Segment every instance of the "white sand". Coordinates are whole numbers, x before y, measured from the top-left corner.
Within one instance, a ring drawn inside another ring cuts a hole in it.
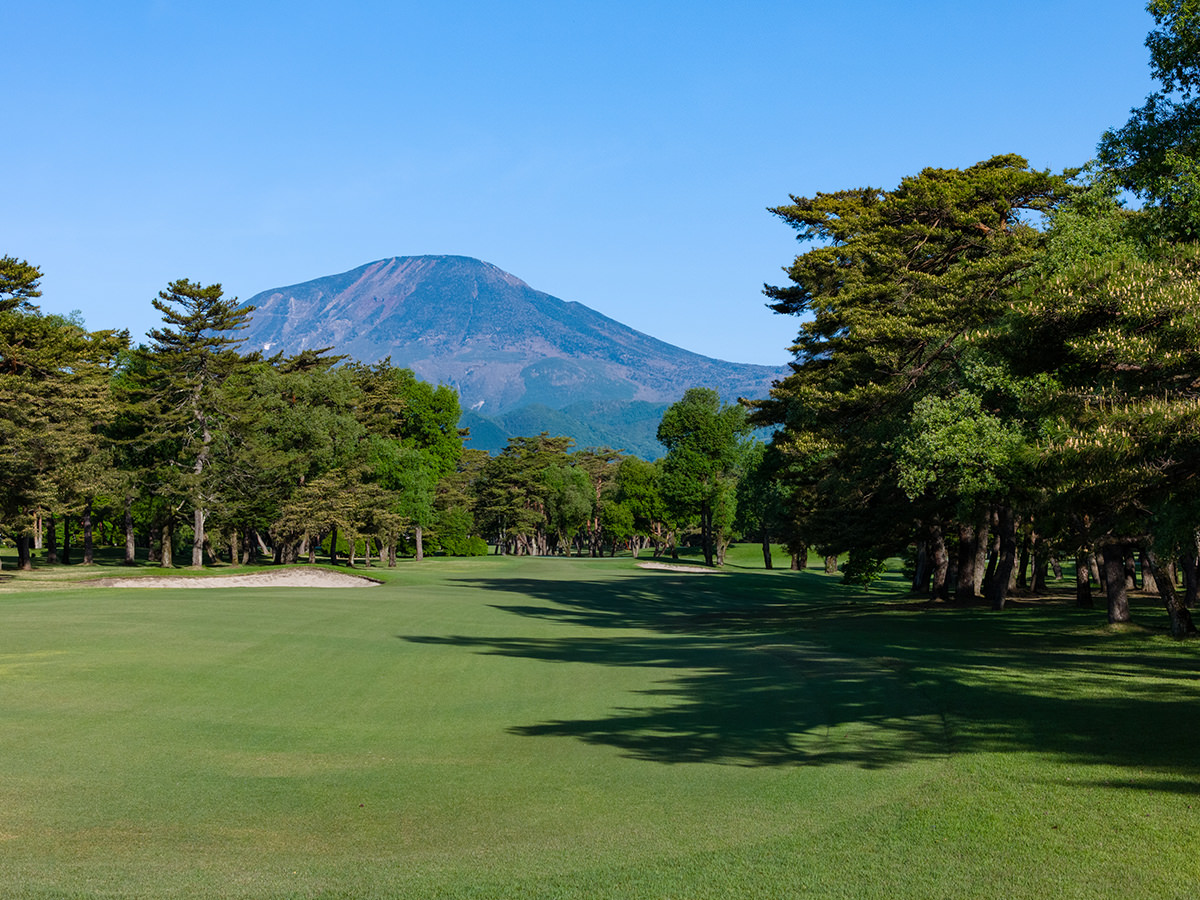
[[[311,587],[324,588],[347,587],[375,587],[380,583],[367,577],[318,569],[296,569],[292,568],[245,575],[194,577],[165,577],[155,576],[101,579],[90,583],[97,586],[128,588],[223,588],[246,587]]]
[[[636,565],[641,568],[652,569],[667,570],[677,572],[699,574],[712,574],[720,571],[713,568],[681,565],[653,562],[640,562]]]

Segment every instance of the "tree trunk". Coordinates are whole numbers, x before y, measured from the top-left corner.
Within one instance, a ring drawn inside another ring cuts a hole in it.
[[[1095,551],[1088,551],[1087,558],[1088,570],[1092,579],[1099,587],[1103,588],[1103,583],[1101,575],[1101,569],[1098,563]]]
[[[46,543],[46,562],[49,564],[56,564],[59,562],[57,533],[57,523],[55,518],[52,514],[48,520],[47,536]]]
[[[769,570],[773,569],[772,558],[772,552],[769,532],[764,527],[761,537],[762,549],[765,569]]]
[[[424,557],[423,548],[423,528],[419,525],[414,527],[415,547],[415,557],[416,561],[422,561]]]
[[[998,510],[997,535],[999,542],[995,572],[992,578],[987,585],[987,599],[993,610],[1001,610],[1005,608],[1008,591],[1010,587],[1012,574],[1016,567],[1017,545],[1016,526],[1017,522],[1014,510],[1010,506],[1004,505]]]
[[[1178,598],[1173,581],[1160,568],[1156,556],[1151,549],[1141,550],[1144,583],[1153,580],[1167,610],[1172,635],[1177,638],[1182,638],[1198,632],[1188,610]]]
[[[919,539],[916,543],[914,563],[914,572],[911,584],[911,592],[915,594],[925,592],[932,574],[927,549],[927,540]]]
[[[64,514],[63,519],[63,541],[61,558],[63,564],[70,564],[71,560],[71,518],[69,514]]]
[[[94,541],[92,515],[92,501],[90,497],[85,505],[81,519],[81,523],[83,535],[83,551],[84,555],[83,564],[87,566],[94,565]]]
[[[162,527],[161,549],[160,556],[161,559],[160,566],[166,568],[173,568],[173,526],[172,519],[168,517]]]
[[[33,540],[33,549],[38,550],[43,549],[43,544],[44,522],[41,513],[35,514]]]
[[[148,553],[147,558],[148,562],[157,564],[161,562],[161,530],[157,521],[151,523],[147,539]]]
[[[124,508],[124,528],[125,548],[123,565],[132,566],[136,564],[136,547],[134,523],[132,511],[133,494],[126,494]]]
[[[1126,591],[1136,590],[1137,586],[1136,581],[1136,563],[1133,551],[1126,546],[1124,562],[1124,574]]]
[[[800,558],[799,554],[793,553],[790,556],[790,571],[801,571]]]
[[[981,593],[987,594],[987,586],[992,584],[999,564],[1000,546],[1000,540],[998,532],[998,514],[992,523],[992,528],[989,538],[990,545],[983,585],[981,587]]]
[[[1023,590],[1028,587],[1027,573],[1030,559],[1030,539],[1026,539],[1021,542],[1020,547],[1020,551],[1017,564],[1017,572],[1016,581],[1017,587]]]
[[[192,568],[203,568],[204,564],[203,557],[203,549],[205,541],[205,511],[197,506],[194,510],[194,533],[191,564]]]
[[[1110,624],[1126,623],[1130,621],[1126,574],[1126,545],[1119,542],[1106,542],[1100,548],[1104,566],[1106,591],[1108,604],[1108,620]]]
[[[1076,552],[1076,607],[1083,608],[1094,608],[1094,603],[1091,588],[1090,574],[1088,564],[1089,553],[1084,548]]]
[[[33,569],[31,555],[31,536],[27,533],[23,533],[17,536],[16,541],[18,556],[18,569],[24,571],[30,571]]]
[[[971,602],[974,598],[975,572],[977,559],[975,539],[976,535],[976,528],[971,524],[960,522],[958,526],[958,541],[957,554],[958,558],[957,577],[955,587],[955,602]]]
[[[976,531],[975,544],[975,561],[974,578],[972,586],[973,596],[981,595],[987,567],[989,554],[991,514],[990,510],[982,519]]]
[[[1194,607],[1200,592],[1200,580],[1197,569],[1197,558],[1195,554],[1185,552],[1180,558],[1179,564],[1183,574],[1184,597],[1183,602],[1185,606],[1190,609]]]
[[[712,566],[714,562],[714,551],[712,529],[712,515],[711,511],[706,504],[702,507],[700,516],[701,522],[701,532],[702,548],[705,559],[706,565]]]
[[[825,555],[824,560],[824,570],[825,574],[835,574],[838,570],[838,558],[836,554]]]
[[[1031,591],[1034,595],[1040,595],[1046,593],[1047,589],[1046,578],[1048,566],[1048,549],[1045,539],[1039,535],[1034,537],[1032,551],[1032,568]]]
[[[948,599],[947,588],[947,579],[949,564],[948,555],[940,526],[931,526],[931,540],[932,574],[930,582],[930,598],[943,600]]]
[[[337,553],[338,531],[338,527],[336,524],[332,526],[330,536],[329,559],[331,565],[337,565]]]
[[[1146,551],[1139,551],[1140,563],[1140,567],[1142,574],[1142,590],[1149,592],[1159,592],[1157,581],[1158,568],[1157,564],[1147,564]]]

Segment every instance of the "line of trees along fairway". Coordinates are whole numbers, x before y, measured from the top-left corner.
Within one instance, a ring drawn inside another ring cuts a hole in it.
[[[1104,134],[1097,163],[1059,174],[1033,170],[1020,155],[1000,155],[964,169],[927,168],[891,190],[869,187],[798,197],[772,210],[812,246],[787,269],[790,284],[765,288],[775,311],[805,316],[795,347],[795,371],[754,407],[752,422],[780,428],[772,446],[789,531],[831,552],[849,552],[848,578],[870,579],[884,558],[915,547],[913,588],[947,599],[970,600],[982,591],[999,610],[1015,584],[1037,591],[1060,556],[1077,558],[1079,604],[1091,605],[1091,570],[1104,588],[1111,622],[1129,620],[1127,562],[1138,552],[1145,586],[1160,591],[1174,635],[1194,633],[1189,608],[1196,599],[1200,453],[1200,172],[1200,7],[1191,0],[1156,0],[1147,6],[1159,27],[1147,41],[1160,87],[1123,127]],[[1140,209],[1125,208],[1122,191],[1138,195]],[[1176,594],[1176,563],[1183,574],[1184,596]]]
[[[44,546],[46,562],[71,562],[72,531],[83,539],[83,563],[92,563],[96,542],[123,546],[125,563],[134,564],[139,545],[162,567],[175,566],[177,549],[190,544],[192,567],[223,559],[244,565],[267,555],[278,564],[346,554],[395,564],[400,547],[421,559],[428,547],[455,555],[485,553],[490,539],[498,553],[603,555],[625,549],[677,555],[679,539],[696,535],[707,562],[720,564],[734,532],[737,484],[754,452],[743,407],[721,404],[713,390],[694,388],[665,413],[659,433],[667,455],[651,463],[608,448],[574,449],[570,437],[544,435],[514,438],[496,457],[463,448],[458,396],[449,386],[432,386],[387,361],[365,365],[317,348],[289,357],[242,353],[238,334],[252,311],[214,285],[175,280],[152,301],[164,319],[145,345],[130,347],[126,332],[88,332],[78,319],[43,315],[34,304],[41,272],[29,263],[6,256],[0,268],[0,432],[5,442],[0,459],[0,529],[17,543],[20,567],[32,566],[31,549]],[[765,534],[766,520],[759,516],[751,527]]]
[[[173,566],[175,547],[186,538],[194,567],[224,555],[234,563],[256,559],[265,549],[277,563],[314,558],[323,540],[336,561],[340,534],[352,558],[359,550],[395,561],[398,542],[410,542],[419,557],[430,533],[437,548],[443,533],[461,550],[463,534],[475,531],[467,500],[452,493],[438,496],[438,483],[456,472],[462,451],[457,394],[446,386],[431,386],[385,361],[372,366],[349,364],[321,349],[288,358],[240,354],[237,333],[251,310],[224,296],[221,286],[175,280],[153,302],[164,318],[146,345],[130,349],[127,332],[87,331],[76,318],[45,315],[34,305],[42,272],[27,262],[5,256],[0,265],[0,527],[17,545],[19,566],[31,566],[31,549],[45,545],[47,562],[70,562],[73,524],[83,540],[83,563],[92,562],[98,524],[105,543],[124,542],[126,562],[133,563],[138,540],[162,566]]]
[[[245,562],[266,550],[277,563],[357,552],[393,563],[401,546],[420,558],[430,546],[448,552],[528,554],[673,553],[695,538],[708,564],[718,564],[737,533],[761,541],[767,568],[773,543],[783,543],[797,568],[813,546],[834,572],[843,553],[847,581],[869,583],[893,555],[909,556],[914,591],[949,601],[985,600],[1002,610],[1014,588],[1038,594],[1061,559],[1075,558],[1077,603],[1092,606],[1094,584],[1104,592],[1110,622],[1126,622],[1135,575],[1160,595],[1175,636],[1196,633],[1191,615],[1200,587],[1200,1],[1153,0],[1148,7],[1158,26],[1147,41],[1159,90],[1100,141],[1097,161],[1060,173],[1035,170],[1018,154],[1000,154],[963,169],[928,167],[890,189],[863,187],[798,197],[771,210],[807,245],[787,270],[789,283],[765,288],[774,310],[802,317],[792,372],[764,399],[730,407],[705,387],[690,390],[664,414],[657,434],[667,453],[653,464],[606,448],[574,449],[569,437],[515,437],[496,457],[463,449],[457,395],[385,362],[365,366],[316,349],[288,358],[237,353],[237,331],[248,312],[214,286],[177,280],[154,303],[165,319],[147,346],[130,349],[127,333],[86,330],[77,318],[44,315],[34,306],[40,271],[13,256],[0,259],[0,528],[15,540],[23,567],[44,534],[47,561],[70,560],[74,527],[89,562],[96,526],[110,539],[120,520],[130,562],[138,534],[164,566],[183,533],[191,540],[193,566],[220,553]],[[769,446],[748,437],[753,426],[776,429]]]

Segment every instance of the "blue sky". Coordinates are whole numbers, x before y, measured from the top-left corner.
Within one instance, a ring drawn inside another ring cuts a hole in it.
[[[53,313],[81,309],[89,327],[128,327],[137,338],[158,321],[149,300],[175,277],[219,283],[237,297],[338,272],[382,257],[428,253],[479,256],[555,296],[579,302],[671,343],[722,359],[782,364],[798,323],[764,308],[763,282],[778,283],[798,248],[790,230],[765,210],[797,196],[867,184],[888,187],[926,166],[965,166],[998,153],[1019,152],[1039,167],[1057,169],[1086,162],[1105,128],[1121,124],[1152,88],[1143,41],[1153,22],[1139,1],[886,2],[507,2],[96,2],[11,1],[0,6],[0,80],[8,105],[0,162],[4,180],[0,253],[27,259],[44,269],[42,308]]]

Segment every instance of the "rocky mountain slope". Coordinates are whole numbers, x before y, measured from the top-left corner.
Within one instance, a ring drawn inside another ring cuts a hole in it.
[[[494,265],[460,255],[386,258],[340,274],[259,293],[247,301],[255,307],[245,347],[289,354],[326,345],[362,361],[373,362],[388,356],[427,380],[457,387],[475,446],[498,450],[507,435],[536,433],[540,422],[556,434],[569,427],[590,433],[571,436],[582,446],[603,442],[650,457],[660,452],[644,422],[695,385],[714,387],[725,399],[765,396],[773,381],[787,374],[787,369],[727,362],[692,353],[634,330],[579,303],[564,301],[539,291]]]

